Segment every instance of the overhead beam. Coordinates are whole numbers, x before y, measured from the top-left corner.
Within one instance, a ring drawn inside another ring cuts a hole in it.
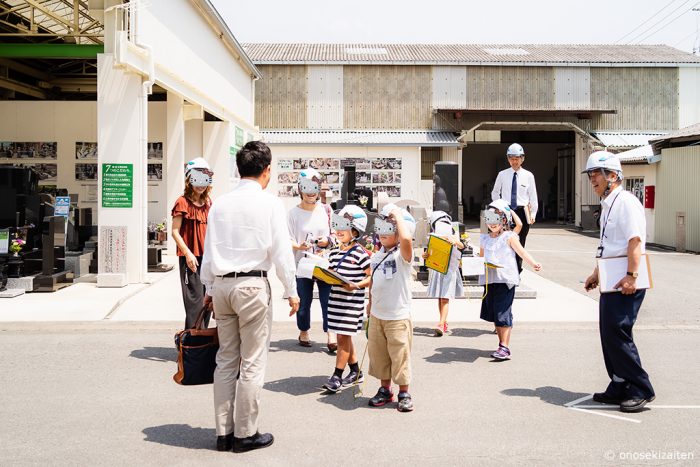
[[[47,99],[47,94],[40,89],[33,86],[27,85],[23,83],[6,78],[0,76],[0,88],[8,89],[17,92],[34,97],[42,99]]]
[[[54,78],[53,75],[46,73],[29,66],[4,58],[0,58],[0,65],[1,65],[18,72],[31,77],[46,81],[50,81]]]
[[[25,58],[72,59],[96,58],[97,54],[104,52],[104,45],[80,44],[6,44],[0,44],[0,57],[9,58]]]

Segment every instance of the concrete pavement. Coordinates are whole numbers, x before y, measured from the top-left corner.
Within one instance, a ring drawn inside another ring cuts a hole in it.
[[[5,376],[0,395],[2,411],[0,462],[4,465],[205,465],[324,465],[342,463],[361,465],[664,465],[670,462],[659,459],[660,452],[677,456],[675,465],[696,465],[700,450],[700,406],[699,367],[686,357],[699,353],[699,329],[639,327],[634,334],[658,395],[650,410],[637,414],[623,414],[608,409],[574,410],[565,405],[604,387],[607,381],[594,323],[564,324],[527,323],[514,327],[512,361],[496,363],[487,357],[497,343],[486,325],[454,322],[452,335],[435,339],[424,325],[416,324],[413,354],[414,379],[411,389],[417,410],[403,415],[390,406],[374,410],[366,405],[379,383],[369,377],[362,395],[355,400],[352,389],[328,397],[317,390],[332,371],[335,359],[317,347],[307,350],[296,345],[296,326],[275,321],[260,420],[260,430],[272,432],[277,439],[271,448],[245,454],[214,452],[212,386],[181,387],[172,382],[176,357],[172,336],[179,322],[137,323],[103,321],[92,323],[0,323],[0,373]],[[358,349],[364,349],[364,338],[358,338]]]

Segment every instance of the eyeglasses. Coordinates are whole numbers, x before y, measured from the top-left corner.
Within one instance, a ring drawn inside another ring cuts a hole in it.
[[[587,173],[589,180],[600,175],[602,175],[602,171],[599,169],[593,169],[587,172]]]

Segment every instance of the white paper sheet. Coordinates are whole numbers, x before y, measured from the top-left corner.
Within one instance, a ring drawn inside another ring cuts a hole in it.
[[[462,257],[462,276],[474,276],[483,275],[485,270],[484,265],[484,257]]]
[[[304,278],[311,279],[313,276],[313,271],[316,266],[319,266],[326,269],[330,266],[328,260],[320,256],[309,253],[305,253],[308,255],[302,258],[301,258],[297,266],[296,277],[300,278]]]

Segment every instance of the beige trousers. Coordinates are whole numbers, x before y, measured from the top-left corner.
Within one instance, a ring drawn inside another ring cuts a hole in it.
[[[261,391],[264,381],[270,337],[272,314],[270,288],[267,279],[258,277],[224,278],[217,277],[214,282],[213,303],[220,347],[216,359],[217,366],[214,375],[214,396],[216,431],[218,436],[228,435],[233,431],[235,437],[240,438],[252,436],[256,433]]]
[[[369,369],[369,375],[381,380],[390,380],[399,385],[409,385],[411,378],[411,352],[413,332],[411,319],[393,320],[382,320],[372,316],[369,323],[368,342],[368,352],[370,360]]]

